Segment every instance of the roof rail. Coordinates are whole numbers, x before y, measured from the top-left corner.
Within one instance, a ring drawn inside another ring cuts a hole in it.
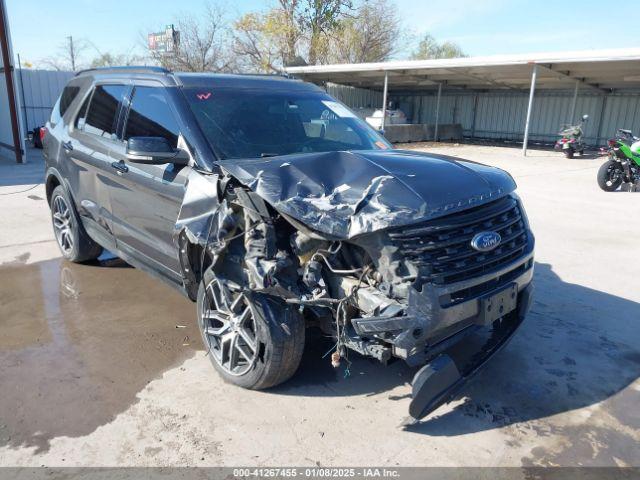
[[[109,71],[117,72],[140,73],[160,73],[169,74],[173,72],[163,67],[155,66],[115,66],[113,67],[100,67],[85,69],[81,70],[76,73],[76,76],[86,73],[91,72],[111,72]]]

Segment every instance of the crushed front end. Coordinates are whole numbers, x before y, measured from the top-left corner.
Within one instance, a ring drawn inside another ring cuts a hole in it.
[[[424,417],[452,396],[467,377],[473,373],[510,338],[522,321],[531,304],[534,242],[521,202],[513,193],[497,200],[460,212],[417,224],[375,232],[352,239],[345,251],[363,251],[361,263],[340,259],[333,268],[338,274],[322,268],[328,279],[328,295],[332,298],[348,298],[348,307],[336,324],[338,348],[345,347],[386,362],[393,357],[401,358],[412,366],[424,365],[415,376],[410,414],[415,420]],[[494,249],[482,252],[472,248],[472,238],[484,230],[499,233],[501,241]],[[340,274],[347,264],[352,268],[362,268],[355,274]]]
[[[196,286],[198,269],[247,291],[270,296],[287,305],[306,326],[317,326],[336,341],[330,360],[336,367],[347,361],[349,350],[386,362],[400,358],[413,367],[421,367],[414,379],[410,414],[413,420],[422,418],[443,403],[509,339],[521,323],[531,304],[534,240],[513,179],[501,170],[448,157],[396,151],[383,153],[341,152],[220,162],[225,176],[209,179],[217,187],[209,214],[198,209],[199,202],[183,206],[177,244],[199,241],[210,261],[185,269],[185,285]],[[186,266],[191,258],[201,258],[200,249],[181,248]]]

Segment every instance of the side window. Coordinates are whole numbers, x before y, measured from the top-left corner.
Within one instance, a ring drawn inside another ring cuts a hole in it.
[[[125,129],[124,139],[127,140],[131,137],[143,136],[160,137],[167,138],[173,147],[177,147],[179,128],[176,120],[169,106],[168,100],[166,95],[162,88],[156,87],[137,86],[134,91],[128,118]]]
[[[50,119],[50,123],[53,125],[57,124],[60,121],[70,105],[78,94],[81,87],[73,86],[66,86],[57,101],[52,110]]]
[[[92,93],[91,91],[84,101],[79,111],[75,120],[75,128],[82,128],[85,122],[89,103],[91,99]]]
[[[104,137],[115,139],[117,122],[117,116],[119,105],[127,88],[125,85],[97,85],[91,99],[83,128],[85,132]]]
[[[60,98],[59,107],[59,113],[61,117],[64,115],[68,108],[76,97],[80,91],[80,87],[76,86],[66,86],[64,89]]]

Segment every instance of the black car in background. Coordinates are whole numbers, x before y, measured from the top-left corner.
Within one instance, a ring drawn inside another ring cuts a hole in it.
[[[416,367],[410,415],[420,419],[452,396],[461,384],[510,338],[525,316],[531,302],[534,240],[513,179],[502,170],[450,157],[396,150],[345,106],[314,85],[280,77],[173,73],[153,66],[84,70],[69,82],[55,107],[44,136],[46,188],[56,238],[64,257],[77,263],[97,258],[104,248],[180,289],[197,304],[197,320],[212,363],[223,379],[246,388],[264,389],[286,381],[295,373],[305,346],[305,326],[317,326],[336,341],[330,360],[337,368],[349,350],[387,362],[397,357]]]

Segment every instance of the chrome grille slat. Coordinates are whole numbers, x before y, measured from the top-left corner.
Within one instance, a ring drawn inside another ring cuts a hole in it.
[[[425,281],[442,285],[484,274],[497,269],[521,256],[526,249],[527,239],[524,223],[517,203],[512,197],[506,197],[485,205],[427,222],[421,225],[395,229],[389,232],[389,236],[408,261],[420,269],[420,277]],[[494,250],[487,252],[476,251],[471,246],[471,240],[475,234],[488,230],[498,232],[502,238],[500,245]]]

